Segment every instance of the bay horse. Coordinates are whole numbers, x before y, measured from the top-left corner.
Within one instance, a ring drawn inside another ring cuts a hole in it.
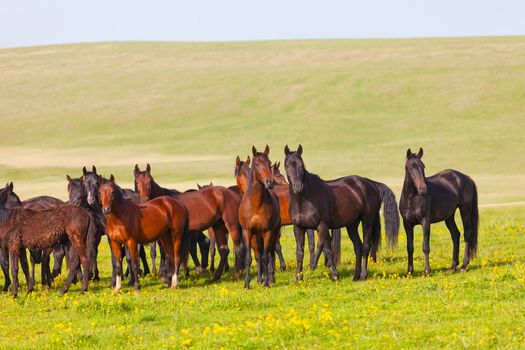
[[[115,294],[121,289],[122,261],[121,251],[124,244],[128,247],[131,257],[131,265],[130,272],[134,278],[134,288],[138,290],[140,286],[138,272],[139,259],[138,252],[138,244],[160,240],[174,269],[171,281],[171,288],[178,288],[178,276],[181,260],[187,252],[187,246],[189,242],[188,231],[188,214],[186,208],[177,200],[171,197],[163,196],[142,204],[138,204],[131,200],[124,197],[121,189],[115,182],[115,177],[111,175],[108,183],[100,175],[99,199],[102,206],[102,210],[107,220],[106,225],[107,233],[111,242],[111,249],[116,261],[116,276]]]
[[[0,245],[8,248],[11,261],[11,272],[13,281],[12,290],[13,296],[17,297],[19,284],[18,277],[18,262],[20,257],[23,266],[24,249],[38,249],[43,250],[54,246],[69,239],[80,256],[80,260],[84,273],[82,284],[81,294],[87,290],[88,286],[90,248],[95,234],[95,225],[92,215],[84,209],[65,204],[54,208],[42,210],[36,210],[21,208],[10,209],[5,207],[5,196],[1,196],[0,201]],[[78,266],[78,259],[75,266],[71,266],[68,276],[61,291],[61,295],[67,292],[75,276]],[[28,293],[33,286],[28,285]]]
[[[88,205],[92,212],[103,218],[104,216],[101,209],[98,197],[99,181],[99,175],[95,166],[92,166],[92,171],[87,171],[85,165],[82,170],[83,173],[81,177],[86,193]],[[143,267],[143,274],[147,275],[151,272],[146,258],[145,249],[141,243],[139,246],[139,254]],[[136,191],[129,189],[122,189],[123,195],[126,198],[136,202],[136,203],[140,203],[140,199]],[[129,270],[130,258],[127,247],[124,247],[127,262]],[[112,286],[114,286],[116,276],[113,273],[112,282]],[[130,279],[129,284],[133,285],[133,278],[130,274]]]
[[[267,144],[263,152],[258,152],[254,146],[252,147],[253,161],[249,174],[246,191],[243,195],[239,208],[239,220],[241,224],[245,250],[245,274],[244,287],[250,289],[250,268],[252,260],[250,247],[253,247],[256,257],[259,256],[258,263],[258,280],[261,281],[261,273],[264,278],[263,285],[268,288],[270,279],[275,281],[273,265],[275,244],[279,236],[280,228],[280,211],[279,200],[277,196],[268,190],[274,186],[274,181],[268,157],[270,150]]]
[[[151,166],[148,164],[145,171],[140,171],[137,164],[135,168],[135,177],[138,191],[143,203],[163,195],[168,195],[179,200],[188,209],[189,223],[189,228],[191,235],[195,236],[199,235],[202,231],[212,227],[214,231],[219,248],[220,262],[214,274],[213,279],[217,280],[221,278],[229,253],[229,249],[227,243],[227,234],[229,233],[234,244],[236,256],[241,257],[243,248],[238,215],[238,211],[240,200],[239,196],[230,190],[221,186],[216,186],[208,187],[195,191],[179,192],[171,191],[158,185],[151,174]],[[235,270],[236,275],[240,273],[240,260],[239,258]]]
[[[270,191],[278,197],[280,210],[280,227],[291,224],[288,207],[289,201],[287,186],[283,186],[283,177],[277,168],[280,166],[275,164],[271,166],[272,176],[277,177],[276,181]],[[242,197],[247,190],[249,182],[250,164],[250,156],[247,157],[246,161],[241,161],[238,155],[236,159],[235,176],[238,190]],[[282,253],[282,247],[280,241],[281,232],[280,231],[275,246],[275,251],[280,263],[280,271],[286,271],[286,263]],[[256,254],[256,260],[260,256]]]
[[[455,211],[459,208],[463,224],[465,246],[463,262],[461,271],[466,271],[470,260],[476,256],[478,241],[478,220],[479,222],[477,191],[475,183],[470,177],[458,171],[450,169],[441,171],[430,177],[425,177],[425,166],[422,161],[423,151],[421,147],[417,154],[412,153],[409,147],[406,154],[405,173],[404,183],[399,205],[402,218],[407,237],[408,265],[408,274],[412,274],[414,270],[413,263],[413,230],[414,226],[420,224],[423,229],[423,245],[422,249],[425,257],[425,273],[430,274],[431,270],[429,262],[430,244],[430,227],[432,223],[444,221],[452,237],[453,245],[452,264],[450,268],[451,272],[455,272],[459,262],[460,232],[455,222]]]
[[[13,191],[14,187],[13,182],[6,184],[5,188],[0,189],[0,195],[6,196],[5,203],[5,207],[11,209],[23,207],[29,209],[40,210],[52,208],[65,203],[57,198],[46,196],[40,196],[21,201],[17,194]],[[31,277],[27,276],[28,286],[33,284],[35,280],[35,264],[41,263],[41,284],[51,287],[51,283],[54,278],[50,270],[50,257],[52,250],[55,257],[55,267],[57,264],[57,256],[54,251],[61,251],[62,245],[44,250],[34,249],[30,249],[31,269]],[[11,282],[9,275],[9,253],[7,248],[2,252],[0,249],[0,264],[4,273],[5,279],[3,290],[6,292]],[[23,265],[27,260],[25,252],[20,255],[21,264]],[[27,272],[26,268],[22,266],[22,271]]]
[[[397,243],[399,216],[393,192],[385,185],[359,176],[349,176],[329,181],[324,181],[318,176],[307,171],[302,156],[303,149],[300,144],[297,151],[291,151],[287,145],[284,150],[285,156],[285,169],[289,183],[290,205],[290,215],[293,223],[297,249],[297,260],[296,279],[303,279],[302,268],[304,253],[304,237],[306,229],[316,229],[319,233],[319,248],[314,258],[317,262],[323,248],[332,271],[332,279],[338,280],[339,273],[333,261],[331,239],[328,229],[346,227],[353,244],[356,257],[355,271],[353,281],[367,279],[368,259],[370,250],[376,251],[379,245],[381,237],[381,224],[379,214],[380,208],[383,201],[387,241],[391,246]],[[358,236],[358,224],[362,222],[363,240]]]
[[[200,273],[204,272],[208,265],[208,255],[210,247],[210,242],[203,232],[199,231],[194,234],[191,234],[190,249],[190,254],[197,270]],[[151,198],[163,195],[171,196],[177,198],[182,192],[175,189],[169,189],[153,184],[152,183],[153,188],[151,190],[152,195]],[[138,186],[137,179],[141,172],[137,163],[134,168],[135,190],[138,194]],[[201,253],[202,265],[198,258],[196,247],[198,245]],[[148,162],[145,172],[151,173],[151,167]],[[152,257],[153,259],[154,246],[152,246]],[[196,191],[193,189],[185,191],[187,192]],[[161,266],[162,264],[162,256],[161,258]]]

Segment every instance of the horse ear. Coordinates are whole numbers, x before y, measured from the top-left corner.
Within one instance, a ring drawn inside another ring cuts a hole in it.
[[[92,172],[95,174],[97,174],[97,170],[95,166],[93,164],[92,168]]]
[[[285,156],[287,156],[290,152],[290,150],[287,144],[284,149]]]
[[[280,161],[275,163],[275,168],[278,169],[279,169],[280,165]]]
[[[151,171],[151,167],[149,163],[148,163],[146,169],[146,171],[149,175]]]
[[[407,159],[410,158],[410,157],[412,154],[410,147],[409,149],[408,147],[406,155]]]
[[[250,156],[247,156],[247,159],[245,163],[248,167],[249,166],[251,161]]]
[[[66,175],[66,177],[69,183],[73,182],[72,181],[71,177],[68,175]]]
[[[236,158],[236,165],[239,166],[241,161],[240,162],[240,158],[238,155]]]
[[[109,179],[111,183],[112,181],[113,185],[115,183],[115,179],[113,174],[111,174],[110,177],[110,179]]]
[[[139,168],[138,164],[135,164],[134,171],[134,176],[136,177],[138,176],[140,172],[140,168]]]
[[[7,185],[5,186],[11,191],[13,191],[14,186],[13,183],[14,182],[11,182]]]
[[[257,152],[256,148],[254,147],[256,146],[252,146],[252,152],[253,156],[255,156]]]
[[[267,157],[269,155],[270,149],[268,145],[266,145],[264,152],[264,153]]]
[[[100,185],[104,184],[104,180],[102,176],[100,175],[98,175],[98,181]]]
[[[297,150],[297,154],[301,156],[303,151],[302,145],[300,143],[299,146]]]
[[[197,181],[197,186],[199,190],[203,188],[202,187]]]
[[[209,186],[213,187],[213,181],[212,183],[211,181]]]
[[[420,146],[420,148],[417,155],[418,158],[422,158],[423,154],[424,153],[422,148]]]
[[[83,175],[87,175],[87,170],[85,166],[84,166],[82,170],[83,170]]]

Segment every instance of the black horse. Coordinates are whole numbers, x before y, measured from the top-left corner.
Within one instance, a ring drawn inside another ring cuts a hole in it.
[[[306,229],[316,229],[320,232],[319,245],[324,250],[332,271],[332,278],[337,279],[339,274],[333,260],[331,240],[328,230],[337,228],[346,227],[350,238],[353,243],[356,260],[354,280],[365,280],[367,276],[367,268],[369,253],[377,251],[380,241],[381,224],[379,214],[382,202],[384,202],[384,214],[387,240],[390,245],[395,245],[397,241],[399,221],[399,216],[394,194],[386,185],[358,176],[349,176],[330,181],[324,181],[318,176],[306,171],[302,157],[302,148],[300,144],[298,150],[294,152],[285,147],[285,169],[289,183],[290,201],[290,214],[292,218],[297,247],[297,279],[302,279],[302,268],[304,252],[304,237]],[[363,243],[357,231],[359,223],[362,223],[363,231]],[[322,249],[318,249],[315,256],[317,263]],[[361,261],[365,262],[362,269]]]
[[[459,264],[460,232],[454,220],[456,209],[459,207],[464,229],[465,251],[461,271],[466,271],[469,261],[476,255],[478,239],[478,206],[476,185],[470,177],[455,170],[444,170],[430,177],[425,177],[424,165],[421,160],[424,149],[420,148],[417,154],[412,153],[410,149],[407,149],[405,169],[405,176],[403,188],[400,200],[400,210],[407,237],[408,265],[408,274],[413,273],[413,253],[414,249],[413,242],[413,226],[420,224],[423,229],[423,250],[425,257],[425,273],[429,274],[431,270],[429,262],[429,253],[430,225],[437,222],[444,221],[451,234],[453,245],[453,256],[450,271],[454,272]]]

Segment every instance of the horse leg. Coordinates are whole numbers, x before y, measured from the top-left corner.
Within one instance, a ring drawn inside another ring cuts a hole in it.
[[[144,246],[143,244],[138,244],[138,250],[139,256],[143,266],[143,270],[141,274],[140,271],[140,263],[139,266],[139,275],[144,276],[150,274],[150,270],[147,259]]]
[[[167,263],[165,248],[164,248],[163,244],[159,244],[158,248],[159,248],[160,257],[159,268],[159,275],[162,277],[167,275],[168,268]]]
[[[318,227],[318,231],[320,232],[320,244],[324,245],[324,252],[329,262],[331,268],[332,276],[332,280],[339,280],[339,273],[333,261],[333,254],[332,250],[331,237],[328,227],[325,223],[321,222]]]
[[[53,270],[52,275],[53,279],[60,275],[62,271],[62,268],[63,260],[66,254],[66,250],[64,245],[61,244],[59,245],[53,249],[53,259],[54,261],[53,266]]]
[[[4,276],[4,285],[2,291],[5,292],[7,291],[10,284],[11,284],[11,280],[9,274],[9,251],[6,249],[2,248],[0,252],[0,262]]]
[[[294,224],[293,226],[296,243],[296,257],[297,263],[295,280],[298,281],[303,280],[303,262],[304,256],[305,234],[305,229],[302,228]],[[313,260],[312,251],[311,249],[310,259],[311,257],[311,263]]]
[[[35,253],[39,251],[34,251],[30,249],[29,251],[30,253],[31,270],[30,275],[30,279],[35,280],[35,268],[36,263],[33,254],[37,254]],[[21,252],[20,258],[20,262],[22,262],[22,256],[24,256],[27,263],[27,258],[25,250],[23,251],[25,252]],[[29,292],[29,287],[28,289],[28,294]],[[26,278],[27,279],[28,279],[27,275]]]
[[[242,235],[243,237],[245,249],[244,253],[245,253],[244,261],[245,267],[245,271],[244,288],[249,289],[250,289],[250,269],[252,260],[251,253],[250,245],[251,241],[251,233],[247,230],[243,229]]]
[[[271,231],[268,231],[263,234],[262,241],[263,244],[262,255],[261,258],[260,256],[263,273],[263,286],[265,287],[269,287],[269,248],[271,235],[272,235]]]
[[[422,222],[423,234],[423,243],[422,248],[425,258],[425,273],[426,275],[430,275],[431,271],[429,260],[430,246],[429,242],[430,238],[430,220],[429,220],[425,218]]]
[[[137,243],[131,239],[128,239],[127,244],[128,249],[130,254],[131,262],[130,269],[130,273],[133,277],[133,285],[136,290],[140,290],[139,275],[139,263],[140,265],[139,256],[139,248]]]
[[[456,224],[454,218],[454,214],[452,216],[445,220],[446,225],[450,232],[453,243],[453,249],[452,264],[449,271],[452,272],[456,272],[456,269],[459,264],[459,259],[460,237],[460,232]]]
[[[215,260],[216,246],[215,248],[216,240],[214,230],[211,228],[209,228],[208,231],[208,235],[210,242],[210,271],[213,272],[215,271],[215,263],[214,265]]]
[[[228,257],[229,253],[229,249],[227,243],[227,231],[225,226],[221,223],[222,224],[216,224],[213,229],[215,233],[215,237],[219,252],[220,257],[220,261],[216,271],[215,272],[213,277],[213,281],[216,281],[220,279],[225,267]]]
[[[126,271],[124,273],[124,277],[130,276],[129,277],[128,286],[133,286],[135,282],[133,272],[132,274],[131,268],[132,260],[131,255],[129,251],[129,249],[127,245],[124,245],[123,247],[127,265]]]
[[[169,267],[174,261],[173,243],[175,239],[170,234],[166,234],[161,237],[159,247],[163,247],[162,249],[168,257],[166,260],[164,268],[167,271],[162,276],[163,282],[170,284],[168,280],[168,273]],[[172,274],[171,278],[173,283],[174,276]],[[178,284],[178,275],[176,281]],[[160,265],[159,268],[159,275],[160,273]]]
[[[363,265],[361,271],[360,280],[362,281],[366,280],[368,271],[368,261],[372,239],[373,232],[374,228],[375,220],[381,220],[378,213],[371,217],[364,217],[362,221],[363,238],[362,253]]]
[[[320,258],[321,255],[324,250],[324,241],[322,242],[320,237],[320,233],[318,231],[318,237],[317,246],[315,250],[314,263],[312,270],[314,270],[317,268]],[[330,267],[329,264],[326,254],[325,255],[325,267]]]
[[[34,269],[33,271],[33,275],[32,277],[29,273],[29,269],[26,252],[25,249],[21,249],[20,252],[19,258],[21,267],[24,274],[26,278],[28,289],[27,294],[28,292],[28,294],[32,292],[34,288],[34,281],[35,283],[34,274]]]
[[[202,272],[202,268],[197,254],[197,244],[198,236],[199,236],[201,232],[199,231],[195,231],[191,233],[190,244],[190,255],[194,263],[196,271],[200,274]]]
[[[52,278],[52,276],[50,268],[50,257],[53,250],[52,249],[48,249],[43,252],[42,261],[42,280],[43,280],[42,284],[44,284],[44,276],[45,278],[45,284],[47,288],[51,288]]]
[[[173,264],[173,273],[171,279],[171,283],[170,287],[175,290],[178,286],[178,275],[181,267],[183,250],[188,248],[183,247],[184,234],[184,230],[181,232],[177,232],[172,230],[171,235],[168,234],[163,236],[164,248],[167,256],[166,260],[172,262],[168,264]],[[191,233],[189,232],[186,234],[191,235]],[[187,239],[191,239],[189,236]]]
[[[333,259],[334,263],[336,266],[340,264],[341,258],[341,230],[339,229],[332,229],[332,241]]]
[[[314,230],[310,229],[309,228],[306,232],[308,241],[308,245],[310,254],[310,268],[311,270],[315,270],[316,266],[315,259],[315,234]]]
[[[361,273],[362,255],[362,242],[360,236],[359,238],[358,229],[359,221],[356,221],[350,225],[346,227],[348,235],[351,240],[353,244],[355,256],[356,257],[355,266],[355,270],[354,274],[353,281],[358,281],[360,277]]]
[[[275,277],[275,260],[277,243],[279,243],[279,240],[281,232],[281,228],[279,226],[277,229],[273,230],[271,235],[270,238],[268,250],[269,260],[268,271],[269,277],[269,281],[270,283],[274,283],[276,282]]]
[[[111,247],[112,255],[114,256],[115,264],[115,272],[114,270],[115,278],[115,285],[114,292],[115,294],[119,292],[122,287],[122,245],[119,243],[109,240]]]
[[[261,258],[263,250],[263,245],[262,238],[257,235],[252,235],[251,242],[251,246],[254,252],[255,260],[256,260],[257,274],[257,281],[260,285],[262,282],[263,268],[261,264]]]
[[[414,231],[413,233],[414,226],[410,223],[403,219],[403,223],[407,238],[407,244],[408,264],[407,275],[409,275],[413,274],[414,270],[413,261],[414,245],[413,240],[414,242]]]
[[[208,265],[208,261],[210,246],[210,241],[203,232],[200,232],[197,241],[201,255],[201,266],[203,271],[207,270]]]
[[[157,241],[153,241],[155,242],[151,242],[150,249],[150,254],[152,265],[152,274],[155,276],[157,274],[156,265],[156,249]]]
[[[282,251],[282,247],[280,242],[281,230],[279,229],[278,235],[277,239],[275,243],[275,252],[277,255],[279,259],[280,265],[280,270],[281,272],[286,271],[286,263],[283,256]]]
[[[12,293],[13,297],[17,297],[18,289],[19,285],[18,272],[18,263],[20,251],[19,247],[14,249],[10,249],[9,255],[10,255],[11,264],[12,284]]]

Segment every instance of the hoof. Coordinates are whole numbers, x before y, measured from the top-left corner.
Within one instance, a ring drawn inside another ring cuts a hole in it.
[[[298,282],[303,281],[303,277],[304,278],[302,273],[298,273],[300,274],[296,274],[295,278],[295,282]]]
[[[460,271],[463,273],[466,273],[468,270],[468,268],[466,267],[462,267]]]
[[[285,272],[287,268],[286,265],[282,265],[284,266],[280,266],[280,272]]]
[[[452,274],[456,273],[457,271],[456,267],[450,267],[448,270],[449,273]]]
[[[114,295],[117,295],[121,289],[122,288],[115,288],[113,292]]]
[[[431,270],[425,270],[425,271],[424,275],[428,277],[431,276]]]

